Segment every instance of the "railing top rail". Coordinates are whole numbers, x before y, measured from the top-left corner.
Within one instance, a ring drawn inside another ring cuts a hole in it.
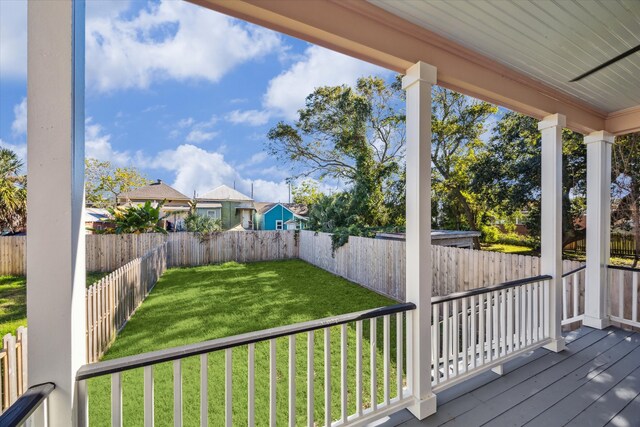
[[[585,269],[586,269],[586,264],[579,267],[569,271],[565,273],[563,273],[562,278],[564,278],[581,271]]]
[[[540,275],[532,277],[520,279],[503,283],[495,286],[479,288],[467,291],[454,293],[438,297],[432,297],[431,304],[441,303],[461,299],[466,297],[488,293],[532,283],[544,281],[552,279],[552,276],[548,275]]]
[[[199,343],[161,350],[85,365],[79,369],[76,377],[78,381],[100,376],[133,369],[160,363],[253,343],[320,329],[356,321],[370,319],[392,314],[410,311],[417,307],[412,303],[403,303],[394,305],[351,313],[279,327],[211,340]]]
[[[39,406],[50,394],[55,388],[55,383],[44,383],[30,387],[23,395],[0,416],[0,426],[16,426],[21,425],[27,421],[27,420]]]
[[[625,266],[621,266],[610,265],[606,266],[610,269],[620,270],[636,272],[640,272],[640,269],[638,268],[634,268]]]

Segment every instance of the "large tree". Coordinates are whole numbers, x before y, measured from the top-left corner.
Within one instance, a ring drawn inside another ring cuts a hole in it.
[[[471,191],[472,175],[471,169],[476,160],[477,154],[484,149],[484,143],[480,138],[487,130],[485,126],[486,120],[498,110],[495,106],[441,87],[434,87],[432,95],[432,181],[434,197],[438,203],[434,203],[436,224],[439,216],[443,222],[442,226],[478,230],[486,207],[478,197]],[[479,240],[474,243],[479,250]]]
[[[305,105],[298,113],[298,119],[291,123],[279,122],[268,134],[268,149],[274,155],[291,164],[293,175],[340,180],[348,186],[351,199],[349,205],[359,222],[368,226],[383,226],[393,221],[387,203],[389,191],[402,172],[405,143],[402,91],[397,84],[386,84],[383,79],[375,77],[359,78],[355,87],[343,86],[320,87],[307,97]]]
[[[150,182],[141,172],[134,167],[114,167],[109,161],[102,161],[92,158],[88,158],[85,162],[85,187],[87,204],[96,207],[116,207],[117,197],[121,194],[149,184]]]
[[[474,179],[472,189],[494,211],[509,215],[527,211],[526,225],[534,236],[539,235],[540,227],[541,171],[541,135],[537,128],[538,120],[515,112],[508,112],[499,120],[494,128],[492,138],[471,168]],[[585,231],[576,220],[584,213],[584,205],[586,186],[586,148],[581,135],[566,129],[562,133],[563,143],[563,245],[584,238]]]
[[[0,149],[0,232],[5,232],[14,233],[22,230],[26,225],[26,175],[21,174],[23,163],[14,152],[8,149]]]
[[[634,267],[640,258],[640,133],[635,133],[616,138],[615,144],[613,144],[612,153],[612,225],[614,229],[629,232],[633,235],[635,240],[634,261]]]

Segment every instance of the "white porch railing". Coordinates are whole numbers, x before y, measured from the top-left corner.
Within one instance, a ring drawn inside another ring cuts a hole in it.
[[[294,426],[298,423],[296,407],[306,404],[307,425],[342,426],[365,423],[407,407],[413,402],[413,397],[404,385],[406,381],[404,374],[404,312],[409,316],[416,305],[409,303],[343,315],[204,342],[86,365],[80,368],[76,376],[81,426],[88,423],[89,402],[87,392],[87,380],[108,375],[111,379],[111,426],[123,426],[123,372],[135,369],[143,369],[144,406],[144,425],[153,425],[154,403],[154,366],[166,362],[173,362],[173,417],[175,425],[182,425],[183,414],[182,363],[187,357],[200,357],[200,425],[205,427],[208,423],[209,353],[224,351],[224,372],[225,394],[219,398],[224,400],[225,426],[233,425],[233,366],[234,350],[247,349],[247,377],[246,404],[248,425],[255,425],[256,395],[255,344],[269,341],[269,373],[268,423],[275,426],[277,412],[276,397],[277,369],[276,339],[288,338],[287,370],[288,374],[288,395],[278,397],[287,399],[288,425]],[[324,417],[315,421],[314,365],[314,335],[316,331],[323,334],[324,352]],[[296,397],[296,340],[299,335],[307,336],[307,372],[305,378],[307,391],[307,402],[297,402]],[[366,406],[364,401],[363,364],[363,322],[369,322],[370,402]],[[332,369],[340,370],[340,415],[337,420],[332,414]],[[340,364],[332,367],[330,328],[340,325]],[[392,323],[395,323],[396,376],[391,379]],[[355,346],[356,363],[354,372],[348,372],[347,353],[351,345]],[[375,376],[380,363],[384,365],[382,383],[382,401],[377,401],[381,381]],[[378,355],[378,335],[377,326],[380,319],[382,327],[382,361]],[[355,324],[355,342],[348,342],[347,324]],[[348,395],[355,396],[355,413],[348,414]],[[355,389],[347,390],[347,376],[355,376]],[[407,373],[411,374],[411,367],[407,365]]]
[[[636,269],[628,267],[612,266],[608,266],[609,274],[609,304],[608,302],[610,320],[631,327],[640,328],[640,322],[638,316],[640,305],[638,290],[638,286],[640,275],[640,269]]]
[[[483,288],[432,299],[432,380],[433,390],[437,392],[467,379],[482,371],[498,367],[507,360],[532,349],[543,346],[549,342],[548,307],[548,287],[551,276],[538,276],[510,282],[490,288]]]
[[[568,325],[577,322],[582,322],[584,315],[584,295],[585,273],[586,265],[580,267],[563,274],[562,278],[563,296],[562,325]]]

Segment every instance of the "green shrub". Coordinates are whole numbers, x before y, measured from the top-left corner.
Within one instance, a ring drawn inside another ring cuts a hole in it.
[[[500,230],[496,226],[486,225],[482,225],[480,228],[481,236],[481,240],[486,243],[493,243],[497,242],[500,235]]]

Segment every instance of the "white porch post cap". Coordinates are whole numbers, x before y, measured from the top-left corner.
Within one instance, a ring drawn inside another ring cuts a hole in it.
[[[405,75],[402,80],[402,88],[406,90],[415,83],[419,81],[427,83],[433,85],[437,84],[437,69],[436,67],[421,61],[419,61],[408,69],[407,70]]]
[[[584,137],[584,143],[587,144],[601,141],[606,142],[610,144],[614,144],[614,135],[609,133],[605,131],[597,131],[589,134]]]
[[[561,127],[566,127],[566,116],[562,114],[554,114],[544,117],[538,124],[538,130],[543,130],[548,128],[560,126]]]

